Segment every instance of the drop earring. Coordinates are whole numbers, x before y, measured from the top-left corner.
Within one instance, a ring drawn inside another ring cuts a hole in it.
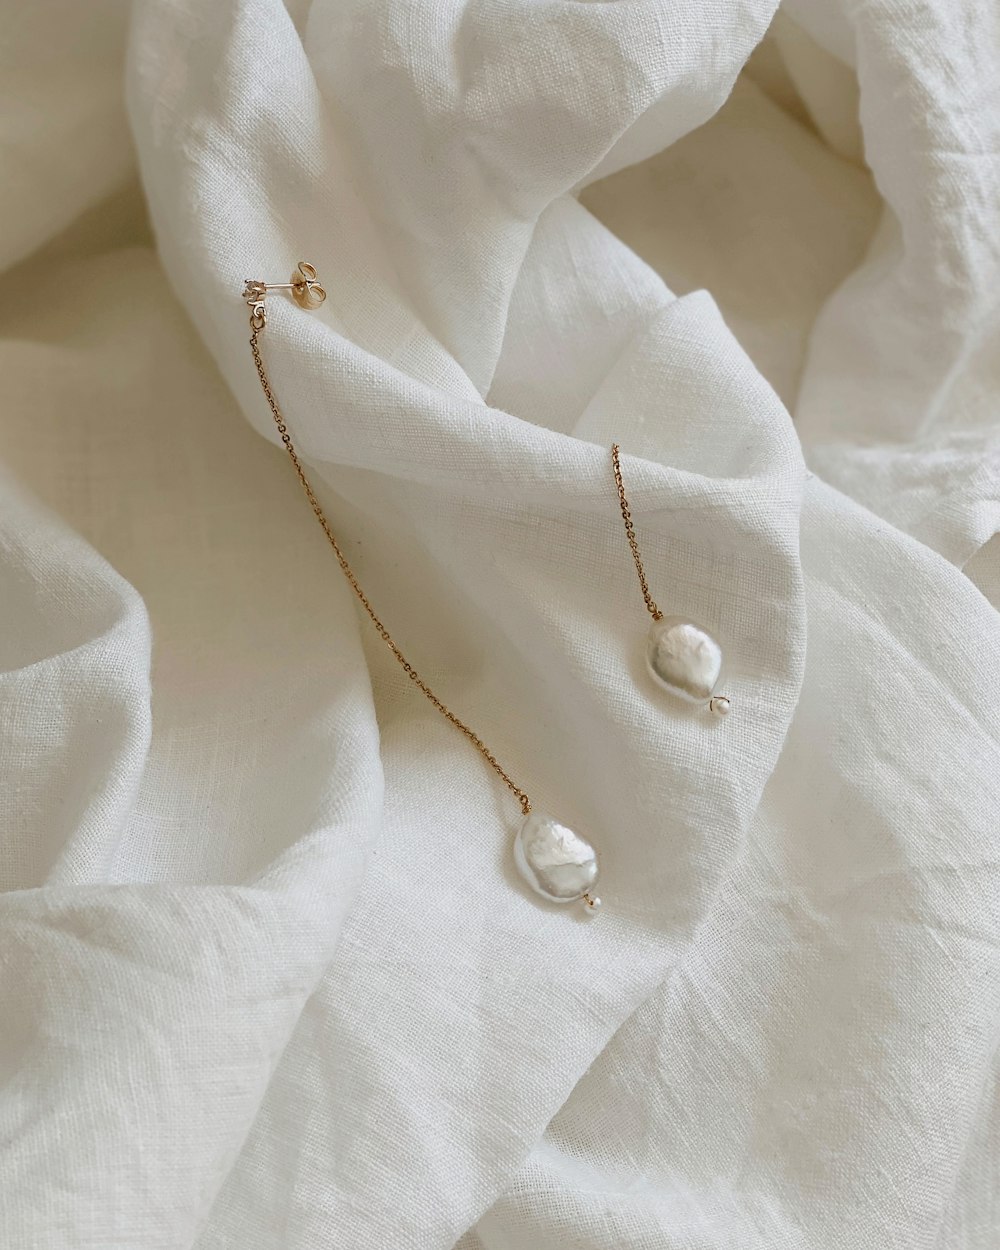
[[[612,446],[612,464],[626,536],[634,561],[644,601],[652,620],[646,644],[646,662],[649,673],[658,686],[684,702],[703,705],[718,716],[727,716],[732,706],[729,696],[714,693],[722,675],[723,657],[721,646],[709,632],[697,623],[680,616],[664,616],[649,590],[624,485],[620,461],[619,445]]]
[[[259,338],[266,325],[266,297],[269,291],[288,290],[299,307],[316,310],[327,298],[313,265],[300,261],[288,284],[267,284],[258,280],[246,280],[242,295],[250,309],[250,347],[258,377],[280,437],[307,500],[357,600],[380,637],[412,683],[445,719],[461,732],[518,801],[522,815],[514,841],[514,862],[526,884],[539,896],[554,903],[580,902],[587,913],[594,914],[602,903],[594,891],[599,873],[597,854],[592,844],[557,820],[534,809],[528,796],[513,780],[478,734],[448,707],[410,663],[375,610],[341,548],[303,466],[273,392],[259,347]]]

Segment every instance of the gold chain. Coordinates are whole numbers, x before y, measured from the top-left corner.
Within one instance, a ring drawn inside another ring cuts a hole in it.
[[[619,447],[616,443],[612,448],[612,454],[615,482],[617,487],[626,534],[633,556],[641,589],[646,606],[653,619],[657,621],[662,619],[662,613],[653,599],[646,579],[636,536],[623,482],[619,456]]]
[[[446,706],[408,661],[373,608],[338,543],[321,505],[304,470],[270,385],[258,345],[258,337],[265,324],[263,303],[251,304],[251,329],[250,344],[259,379],[278,431],[310,506],[334,553],[344,575],[376,630],[408,677],[442,715],[469,740],[518,800],[525,816],[532,810],[529,798],[514,782],[479,736]]]

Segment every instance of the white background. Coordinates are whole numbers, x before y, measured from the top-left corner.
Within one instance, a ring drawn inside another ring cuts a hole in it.
[[[798,0],[774,16],[769,0],[296,0],[6,1],[0,83],[0,1243],[4,1248],[346,1250],[987,1250],[999,1243],[996,1058],[1000,1024],[1000,619],[1000,352],[1000,18],[977,0]],[[363,583],[407,654],[533,797],[600,847],[604,912],[592,923],[527,896],[509,857],[518,806],[472,749],[415,691],[359,613],[284,460],[250,360],[243,279],[282,281],[300,258],[316,264],[330,298],[317,314],[273,296],[263,346],[280,401]],[[640,657],[647,623],[617,511],[608,446],[618,440],[653,592],[664,609],[704,621],[726,646],[728,720],[682,711],[648,685]]]

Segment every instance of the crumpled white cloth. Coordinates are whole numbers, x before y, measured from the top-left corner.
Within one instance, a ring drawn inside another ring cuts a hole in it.
[[[999,1243],[1000,835],[1000,334],[1000,18],[976,0],[795,0],[774,16],[774,0],[385,0],[136,0],[135,5],[42,0],[6,24],[0,141],[0,456],[0,1243],[3,1247],[477,1250],[984,1250]],[[593,923],[539,905],[518,885],[509,854],[518,806],[477,754],[415,691],[359,613],[284,460],[250,360],[243,279],[283,281],[299,258],[316,264],[330,298],[315,314],[273,295],[262,345],[286,417],[366,589],[410,658],[534,798],[600,846],[604,911]],[[724,640],[734,712],[725,722],[680,711],[648,686],[640,661],[645,618],[610,478],[609,444],[619,441],[652,589],[663,608],[704,621]]]

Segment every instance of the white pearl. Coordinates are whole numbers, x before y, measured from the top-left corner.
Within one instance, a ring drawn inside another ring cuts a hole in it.
[[[688,702],[702,703],[710,699],[722,672],[722,648],[707,631],[693,622],[675,616],[653,622],[648,638],[646,653],[647,665],[651,675],[662,687]]]
[[[731,709],[731,703],[729,698],[725,696],[715,696],[710,700],[709,707],[711,711],[721,718],[728,715]]]
[[[587,893],[583,895],[581,900],[584,906],[585,911],[589,914],[593,914],[600,910],[602,903],[601,897]]]
[[[519,871],[529,886],[537,893],[552,902],[570,902],[580,899],[597,882],[598,870],[596,852],[590,844],[570,829],[542,812],[532,811],[524,819],[515,839],[514,858]]]

